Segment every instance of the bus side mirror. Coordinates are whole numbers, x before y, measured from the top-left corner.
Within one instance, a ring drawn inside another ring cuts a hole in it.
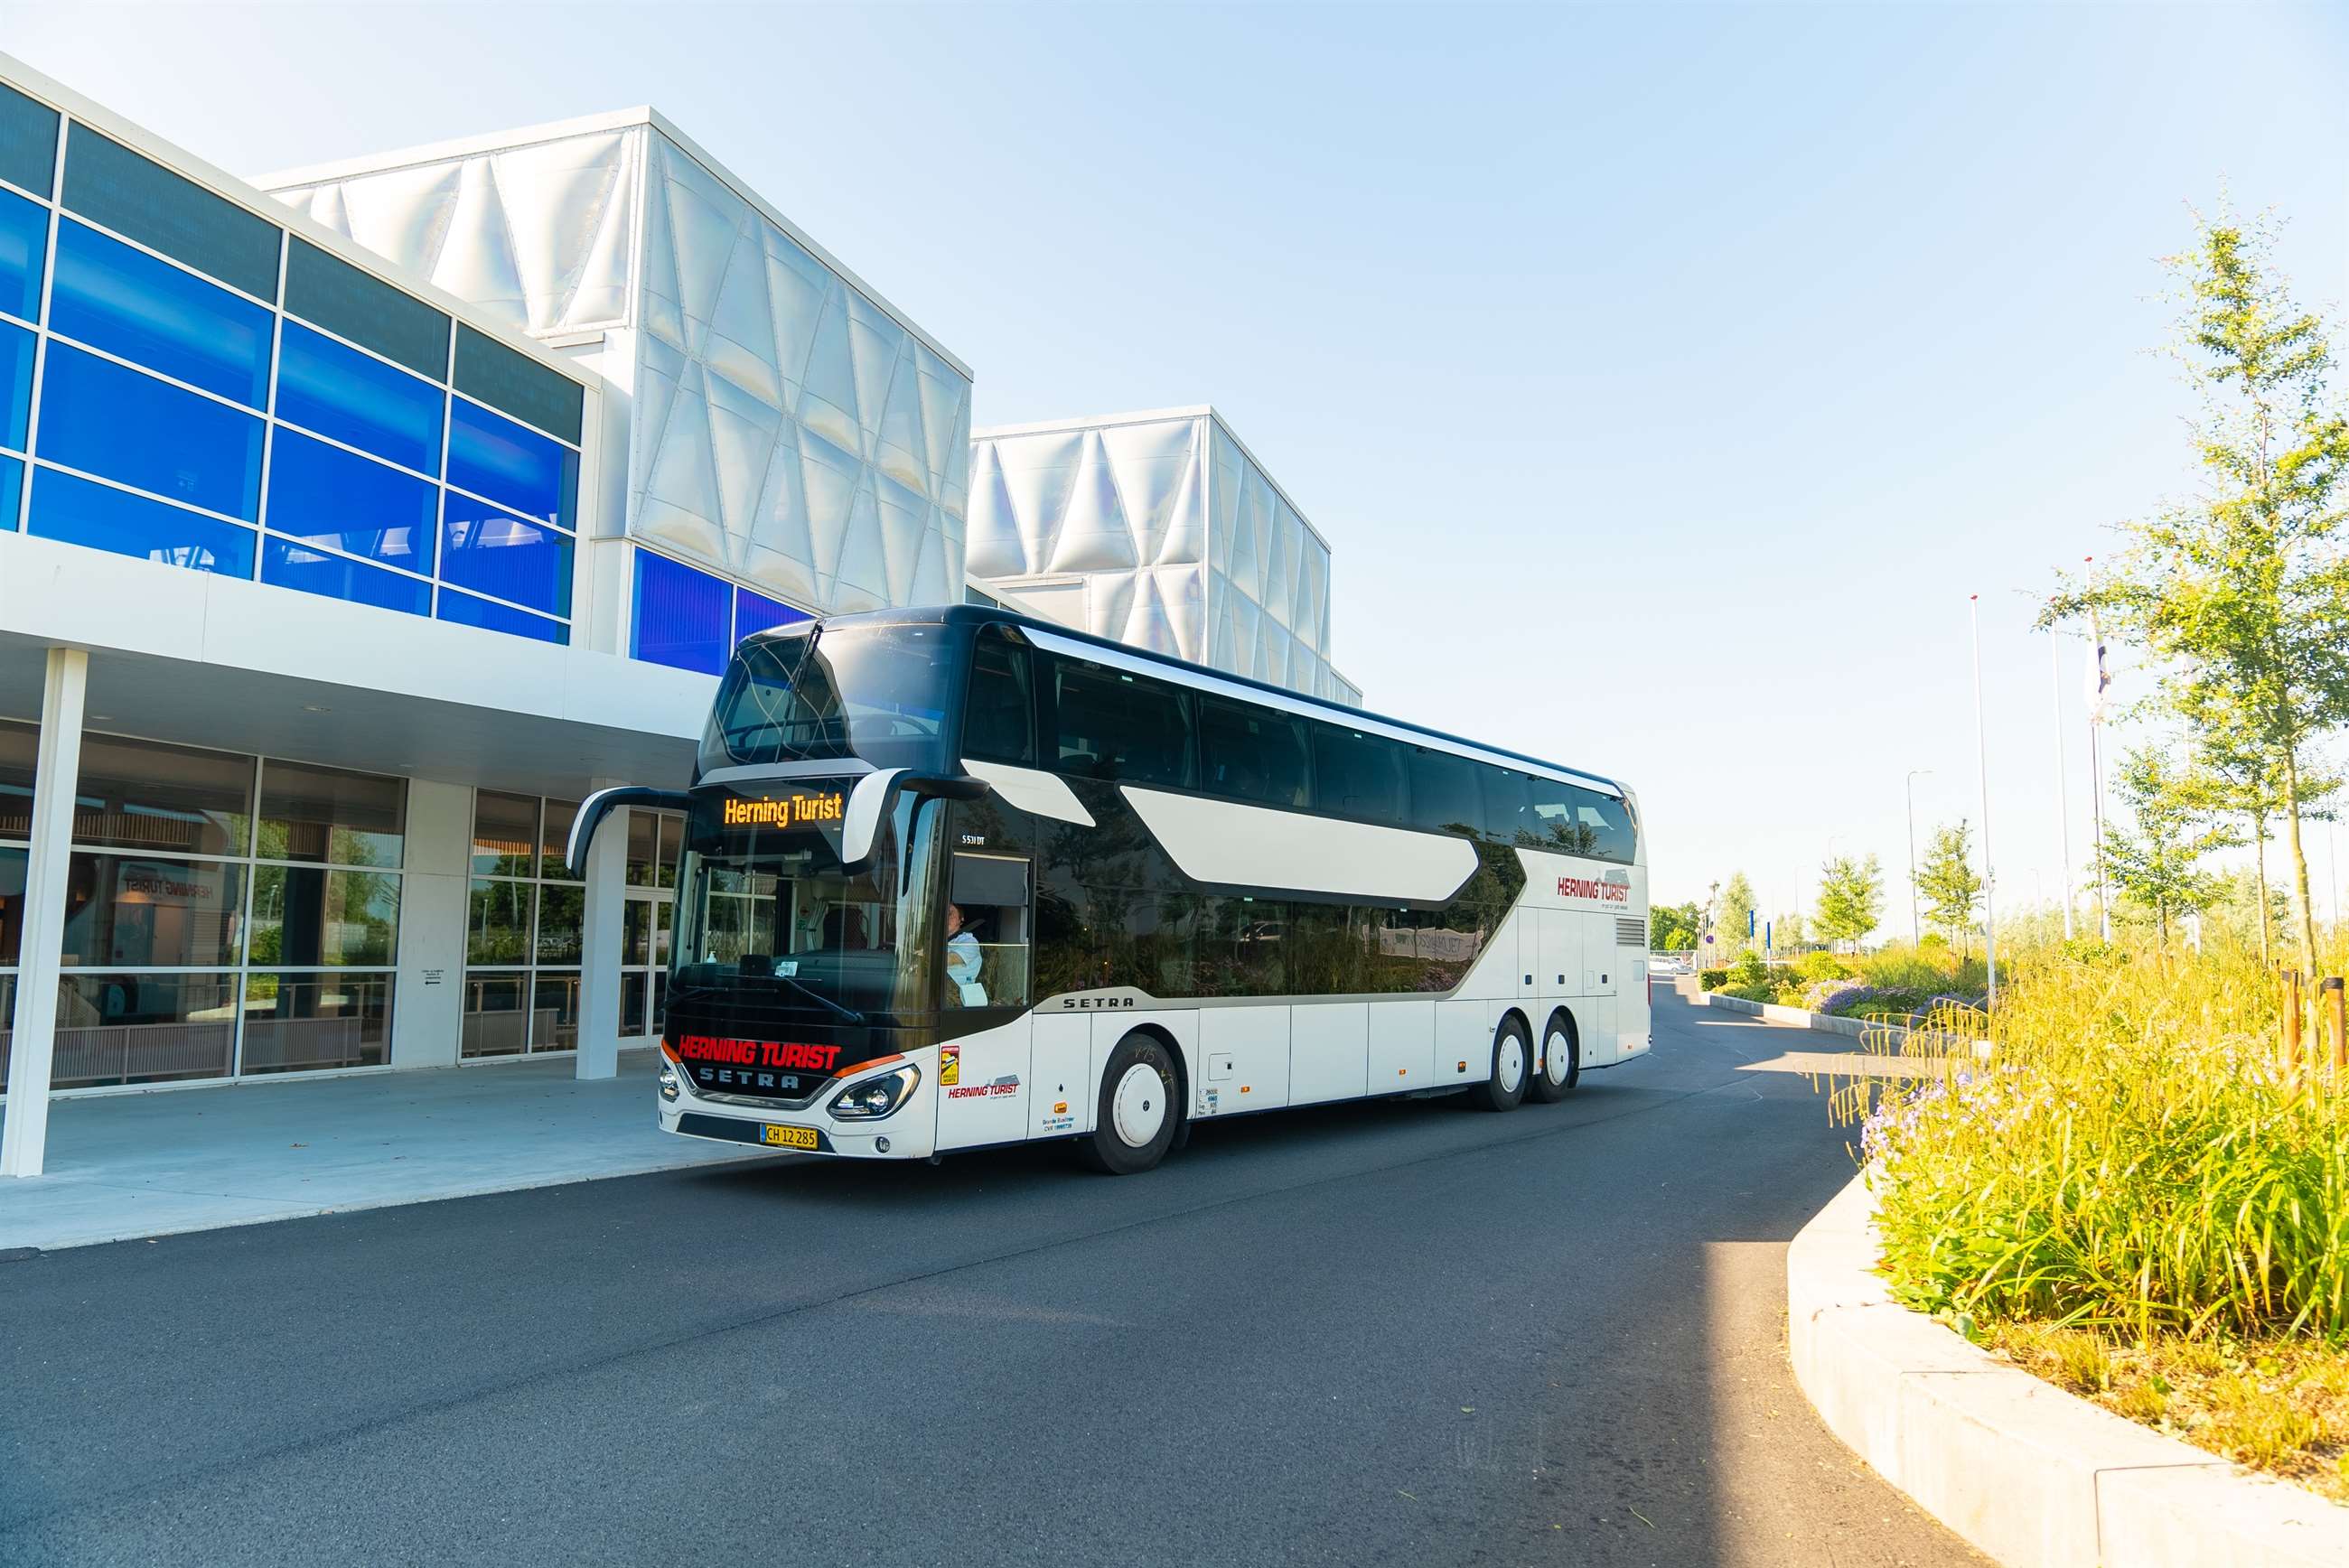
[[[652,809],[684,811],[689,808],[692,797],[686,791],[638,786],[607,788],[590,794],[579,806],[566,845],[565,869],[569,878],[584,882],[587,875],[587,857],[598,827],[610,813],[634,805]]]
[[[977,799],[990,789],[983,780],[966,775],[952,775],[891,768],[865,774],[851,790],[843,813],[840,855],[844,875],[858,876],[870,868],[880,825],[890,816],[900,792],[927,798]]]

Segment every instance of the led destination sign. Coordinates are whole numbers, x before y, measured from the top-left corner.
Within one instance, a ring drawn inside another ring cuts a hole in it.
[[[722,824],[727,827],[792,827],[840,822],[843,817],[845,795],[842,790],[812,793],[801,792],[785,797],[766,799],[727,798],[722,803]]]

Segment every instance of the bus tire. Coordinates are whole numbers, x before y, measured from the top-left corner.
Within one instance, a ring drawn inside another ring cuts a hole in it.
[[[1579,1045],[1569,1018],[1562,1012],[1553,1016],[1546,1031],[1542,1050],[1529,1079],[1527,1094],[1539,1103],[1555,1103],[1563,1099],[1579,1082]]]
[[[1524,1099],[1531,1069],[1532,1054],[1524,1024],[1514,1015],[1505,1018],[1495,1033],[1488,1076],[1485,1083],[1470,1091],[1469,1099],[1476,1108],[1498,1112],[1516,1109]]]
[[[1121,1039],[1108,1061],[1101,1087],[1093,1132],[1079,1140],[1079,1156],[1092,1169],[1113,1175],[1146,1171],[1158,1164],[1174,1143],[1181,1118],[1175,1066],[1165,1044],[1154,1035],[1135,1030]]]

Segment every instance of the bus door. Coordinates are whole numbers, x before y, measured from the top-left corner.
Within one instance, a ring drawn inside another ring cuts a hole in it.
[[[1011,1141],[1028,1138],[1040,1089],[1031,1059],[1034,892],[1033,861],[1016,826],[983,802],[958,808],[952,830],[944,908],[940,913],[938,1148],[948,1149]]]

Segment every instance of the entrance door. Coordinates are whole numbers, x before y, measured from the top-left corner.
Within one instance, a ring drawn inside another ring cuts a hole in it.
[[[666,975],[674,925],[675,881],[682,845],[683,818],[677,814],[634,809],[629,814],[626,896],[623,907],[619,1033],[624,1040],[660,1035],[665,1015]]]

